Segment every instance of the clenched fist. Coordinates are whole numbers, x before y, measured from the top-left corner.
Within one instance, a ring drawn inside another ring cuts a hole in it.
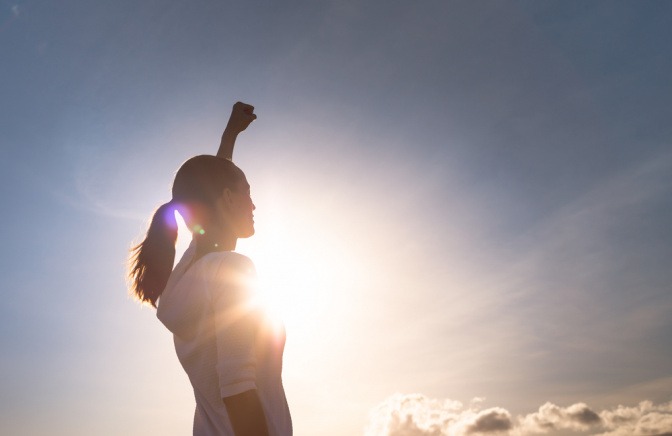
[[[245,130],[249,125],[253,121],[258,117],[254,113],[254,107],[248,104],[241,102],[236,102],[233,106],[231,114],[227,125],[226,130],[235,135]]]

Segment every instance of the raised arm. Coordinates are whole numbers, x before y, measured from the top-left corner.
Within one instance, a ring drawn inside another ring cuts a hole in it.
[[[229,120],[223,133],[219,149],[216,156],[232,160],[232,156],[234,147],[238,134],[246,129],[252,121],[254,121],[257,117],[254,113],[254,106],[240,102],[236,102],[233,106]]]

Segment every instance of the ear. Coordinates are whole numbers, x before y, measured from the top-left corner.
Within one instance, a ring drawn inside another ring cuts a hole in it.
[[[227,208],[230,208],[233,204],[233,199],[232,192],[229,188],[225,188],[221,197],[222,200]]]

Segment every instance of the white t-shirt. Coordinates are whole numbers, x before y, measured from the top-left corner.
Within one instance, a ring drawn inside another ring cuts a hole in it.
[[[281,377],[285,332],[274,323],[269,322],[260,309],[254,304],[251,282],[255,274],[254,266],[249,258],[234,252],[212,252],[193,262],[194,248],[192,244],[173,271],[166,287],[158,302],[157,316],[173,334],[177,355],[193,386],[196,403],[193,432],[194,436],[234,435],[222,398],[232,396],[252,389],[256,389],[265,413],[269,434],[273,436],[292,436],[292,425]]]

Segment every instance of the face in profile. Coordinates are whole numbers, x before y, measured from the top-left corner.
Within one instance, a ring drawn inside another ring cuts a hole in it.
[[[254,217],[253,213],[256,208],[251,198],[250,186],[244,176],[238,183],[234,190],[229,191],[229,219],[228,221],[237,238],[247,238],[255,234],[254,223]]]

